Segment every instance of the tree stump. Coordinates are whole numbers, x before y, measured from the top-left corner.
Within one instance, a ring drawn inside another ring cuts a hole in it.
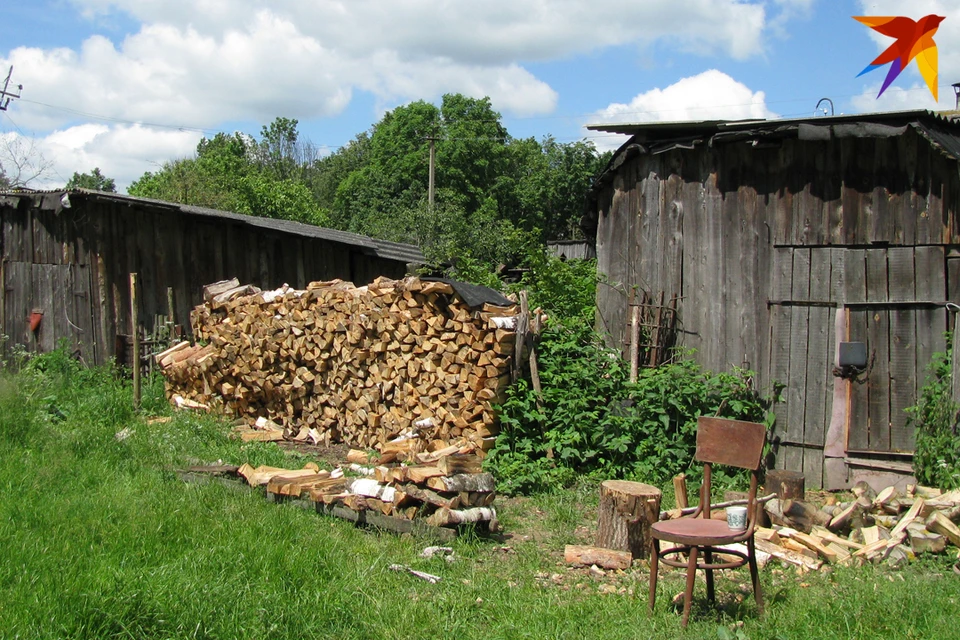
[[[605,548],[631,552],[634,559],[649,557],[652,541],[650,526],[659,519],[661,499],[661,491],[653,486],[636,482],[609,480],[601,483],[598,527],[596,546]]]
[[[805,500],[805,484],[804,475],[800,472],[777,469],[771,469],[766,472],[765,487],[768,492],[775,492],[780,500]]]

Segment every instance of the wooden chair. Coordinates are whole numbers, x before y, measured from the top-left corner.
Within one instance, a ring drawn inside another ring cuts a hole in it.
[[[763,604],[759,581],[754,540],[754,531],[756,524],[756,497],[758,485],[758,473],[767,431],[763,424],[717,418],[699,417],[695,460],[704,463],[703,482],[700,491],[700,505],[691,516],[654,523],[651,528],[652,538],[651,571],[649,594],[649,608],[653,611],[656,594],[659,561],[671,566],[687,569],[682,626],[686,626],[689,618],[694,583],[697,569],[705,570],[708,601],[715,602],[713,570],[734,568],[749,564],[758,611],[762,614]],[[748,521],[746,530],[731,530],[725,520],[712,520],[710,510],[711,466],[715,463],[751,470],[751,478],[748,502]],[[722,553],[736,558],[727,561],[713,562],[713,553],[718,551],[716,546],[746,543],[747,552],[723,549]],[[660,553],[660,540],[680,545]],[[684,553],[689,554],[686,562],[678,555]]]

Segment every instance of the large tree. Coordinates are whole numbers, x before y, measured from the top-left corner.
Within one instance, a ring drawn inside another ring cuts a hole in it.
[[[98,167],[95,167],[91,173],[83,173],[75,172],[64,188],[67,190],[81,188],[107,192],[116,192],[116,187],[114,179],[104,176]]]
[[[327,214],[317,203],[308,186],[293,174],[297,165],[287,152],[297,144],[296,120],[279,118],[270,126],[262,129],[266,139],[259,141],[239,133],[229,135],[220,133],[200,141],[195,157],[167,162],[157,173],[148,172],[130,186],[128,192],[132,195],[183,203],[258,216],[280,218],[321,225],[328,223]],[[269,138],[275,134],[280,135],[280,140]]]

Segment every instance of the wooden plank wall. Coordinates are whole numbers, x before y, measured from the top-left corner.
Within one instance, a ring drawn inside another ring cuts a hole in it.
[[[786,402],[777,408],[778,426],[787,445],[782,451],[787,468],[805,472],[809,486],[819,486],[822,479],[822,449],[833,402],[834,316],[836,306],[849,304],[848,339],[866,341],[876,353],[868,384],[849,386],[850,449],[911,450],[912,438],[901,419],[903,408],[914,402],[932,352],[942,349],[947,312],[927,305],[883,308],[863,303],[942,301],[960,289],[960,260],[952,260],[951,278],[947,275],[946,244],[960,244],[956,221],[960,190],[957,166],[909,128],[903,135],[890,138],[840,138],[826,142],[785,139],[772,148],[722,142],[627,159],[599,198],[598,267],[607,283],[598,289],[598,327],[609,334],[609,344],[623,348],[630,289],[681,291],[680,345],[698,350],[695,358],[704,366],[719,371],[746,364],[758,372],[757,385],[766,392],[776,380],[787,384]],[[830,303],[822,304],[767,304],[778,301]]]
[[[203,284],[232,277],[268,290],[286,283],[301,288],[313,280],[340,278],[364,284],[381,275],[398,278],[405,275],[406,264],[365,254],[361,248],[256,228],[233,221],[208,218],[134,203],[102,202],[75,203],[71,209],[53,210],[51,198],[18,199],[19,206],[0,205],[0,225],[3,262],[3,294],[0,306],[0,331],[32,350],[48,351],[64,338],[87,363],[102,364],[115,354],[117,334],[130,334],[129,272],[139,272],[141,323],[150,330],[155,316],[167,314],[167,287],[173,287],[176,323],[189,327],[189,311],[200,302]],[[27,320],[32,308],[43,308],[44,316],[40,331],[33,337],[27,328]]]

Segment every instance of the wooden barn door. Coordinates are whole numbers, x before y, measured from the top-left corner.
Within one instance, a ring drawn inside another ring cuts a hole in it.
[[[847,451],[849,455],[911,455],[914,449],[915,437],[905,409],[916,403],[934,353],[945,348],[944,332],[947,328],[945,258],[942,246],[892,247],[849,251],[848,262],[849,286],[847,340],[866,343],[868,368],[849,388]]]
[[[833,321],[838,308],[846,309],[847,324],[839,340],[866,343],[869,367],[846,386],[846,454],[850,457],[911,455],[915,438],[904,410],[915,403],[934,353],[945,348],[944,332],[947,328],[945,258],[942,246],[848,249],[821,247],[777,247],[774,251],[774,270],[770,300],[771,335],[770,378],[785,385],[782,403],[776,406],[777,421],[772,435],[777,451],[776,467],[804,472],[807,487],[818,487],[822,484],[825,433],[833,411],[835,350],[838,339]]]
[[[771,434],[776,453],[776,467],[803,472],[807,488],[822,487],[825,433],[832,411],[834,378],[832,374],[835,348],[834,316],[836,308],[843,296],[843,249],[777,246],[774,250],[774,269],[770,299],[771,345],[769,372],[772,380],[784,386],[783,401],[774,407],[777,417],[776,424]]]

